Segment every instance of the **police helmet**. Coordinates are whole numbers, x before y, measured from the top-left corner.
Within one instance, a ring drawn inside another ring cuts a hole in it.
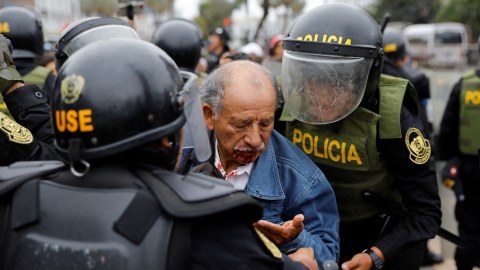
[[[115,38],[129,38],[140,39],[137,33],[131,25],[127,22],[118,18],[108,17],[88,17],[76,21],[63,30],[59,37],[59,39],[55,51],[55,60],[56,70],[58,71],[66,60],[70,56],[76,51],[84,46],[93,42]]]
[[[406,56],[407,52],[407,41],[401,32],[397,30],[386,29],[383,35],[384,45],[384,50],[386,57],[394,61],[402,60]]]
[[[201,50],[203,46],[203,33],[199,26],[192,21],[181,19],[172,19],[160,24],[155,31],[152,40],[153,43],[162,49],[173,59],[180,69],[192,72],[195,70],[201,55]]]
[[[176,162],[181,143],[180,131],[186,120],[200,122],[204,119],[197,104],[198,111],[189,110],[192,103],[199,100],[197,86],[196,75],[188,72],[181,73],[174,62],[163,50],[146,41],[126,38],[119,38],[94,43],[78,51],[65,62],[56,79],[51,103],[53,128],[56,135],[55,146],[69,158],[72,173],[81,177],[88,171],[89,161],[122,155],[135,161],[156,162],[168,169],[172,169]],[[149,144],[167,136],[171,137],[172,147],[166,151],[160,151]],[[203,144],[208,145],[208,139],[205,126]],[[203,132],[200,128],[197,132]]]
[[[38,13],[24,7],[16,6],[9,6],[0,10],[0,17],[1,33],[12,42],[14,49],[12,55],[13,59],[22,58],[34,58],[43,54],[44,36],[41,19]]]
[[[375,91],[379,82],[383,60],[383,41],[380,29],[375,20],[365,11],[351,4],[339,3],[330,3],[314,8],[300,17],[293,27],[288,38],[283,40],[284,54],[282,64],[282,89],[285,99],[286,105],[293,117],[301,121],[314,124],[327,124],[340,120],[347,116],[357,108],[363,99],[369,99]]]

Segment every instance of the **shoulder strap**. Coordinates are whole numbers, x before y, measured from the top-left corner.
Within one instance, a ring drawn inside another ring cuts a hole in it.
[[[243,192],[244,191],[235,190],[230,184],[223,180],[195,173],[191,173],[186,175],[181,175],[164,170],[158,170],[151,173],[138,170],[136,172],[143,181],[151,190],[165,211],[171,215],[178,218],[196,218],[228,211],[235,211],[240,215],[245,217],[246,221],[252,223],[260,219],[263,214],[263,208],[258,202]]]
[[[65,167],[64,163],[57,161],[25,161],[23,162],[17,162],[7,166],[0,167],[0,197],[14,190],[21,185],[26,182],[30,180],[48,175],[57,172],[61,170]]]
[[[382,74],[380,78],[379,88],[380,90],[380,106],[379,113],[381,117],[379,121],[379,137],[383,139],[396,138],[400,138],[402,137],[400,121],[400,116],[402,105],[405,105],[413,114],[418,116],[418,105],[415,91],[411,83],[407,80]]]

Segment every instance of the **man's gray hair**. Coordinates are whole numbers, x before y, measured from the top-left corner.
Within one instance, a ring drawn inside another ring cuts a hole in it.
[[[200,95],[202,103],[211,105],[216,119],[218,119],[220,113],[223,107],[222,103],[225,91],[225,86],[231,82],[232,76],[235,76],[236,67],[232,66],[233,62],[222,65],[217,68],[204,79],[203,80],[200,87]],[[283,102],[283,96],[275,74],[258,64],[247,60],[237,60],[236,62],[248,62],[256,66],[261,70],[263,70],[264,74],[268,77],[275,91],[276,99],[276,108],[280,107],[279,103]],[[251,77],[254,79],[249,82],[256,85],[261,85],[261,81],[258,75],[258,69],[253,67],[248,69],[248,72],[251,72]]]

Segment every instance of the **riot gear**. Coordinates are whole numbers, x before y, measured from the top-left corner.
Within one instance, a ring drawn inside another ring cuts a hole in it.
[[[42,23],[39,15],[33,11],[23,7],[15,6],[7,7],[0,10],[0,22],[2,25],[2,29],[1,33],[7,38],[10,39],[14,47],[12,55],[14,59],[21,58],[34,58],[43,54],[44,37]]]
[[[56,143],[59,150],[67,154],[71,163],[72,172],[82,175],[74,167],[79,164],[83,164],[86,171],[89,165],[85,160],[95,159],[119,154],[137,148],[131,158],[151,157],[155,154],[164,155],[154,148],[146,145],[167,136],[171,138],[172,145],[167,156],[177,154],[180,146],[180,130],[185,120],[197,123],[204,119],[197,113],[192,113],[191,108],[194,103],[198,110],[197,84],[195,75],[191,73],[184,73],[185,83],[173,60],[162,50],[148,42],[132,39],[116,39],[94,43],[77,52],[66,61],[59,73],[55,85],[51,103]],[[112,70],[92,67],[101,67],[104,62],[119,62],[111,65],[126,67],[112,72]],[[173,160],[173,164],[160,164],[167,168],[175,166],[175,158],[150,160],[150,162],[164,162]],[[207,144],[206,129],[196,129],[196,133],[205,133],[203,144]],[[113,73],[115,78],[111,78]]]
[[[162,49],[173,59],[180,69],[192,72],[195,70],[201,55],[201,49],[203,46],[203,34],[198,25],[191,21],[180,19],[172,19],[159,25],[156,29],[151,42],[153,43]]]
[[[383,36],[384,44],[384,49],[385,55],[393,61],[396,61],[401,60],[406,56],[407,52],[406,48],[407,46],[407,41],[400,31],[387,29],[384,34]]]
[[[67,27],[61,34],[55,50],[55,62],[57,71],[61,68],[64,62],[77,50],[93,42],[115,38],[129,38],[140,39],[133,27],[127,22],[118,18],[102,17],[90,17],[88,18],[80,19]]]
[[[340,3],[333,3],[320,6],[303,15],[295,24],[292,29],[289,38],[284,39],[284,50],[282,73],[282,87],[287,107],[292,115],[297,119],[304,122],[316,124],[328,124],[344,118],[359,106],[362,100],[368,100],[373,94],[378,86],[383,60],[382,36],[378,25],[372,17],[363,10],[353,5]]]

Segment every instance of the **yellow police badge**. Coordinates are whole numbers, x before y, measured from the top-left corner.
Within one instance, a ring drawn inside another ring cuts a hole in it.
[[[410,153],[410,158],[414,163],[419,164],[424,164],[429,160],[431,152],[431,148],[429,140],[425,139],[420,131],[416,128],[410,128],[407,132],[405,137],[405,141],[408,149]]]
[[[21,144],[28,144],[32,142],[33,141],[33,137],[30,131],[17,123],[11,119],[6,115],[4,113],[0,112],[0,130],[2,130],[8,137],[10,141]]]
[[[75,74],[71,74],[73,75],[67,77],[62,80],[61,85],[61,98],[63,102],[67,104],[71,104],[77,101],[83,89],[84,83],[85,81],[83,77]]]

